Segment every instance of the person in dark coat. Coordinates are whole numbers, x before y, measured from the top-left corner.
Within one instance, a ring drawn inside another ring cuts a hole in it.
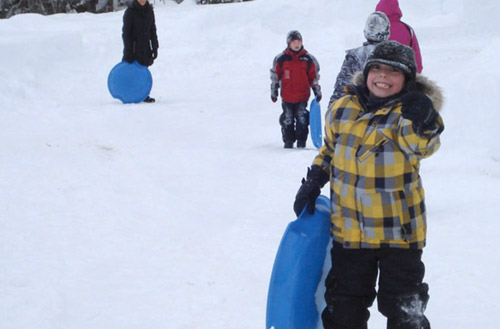
[[[364,33],[366,40],[361,47],[347,50],[345,58],[339,73],[337,77],[333,94],[330,99],[329,106],[336,100],[346,95],[345,87],[351,84],[351,78],[356,72],[362,70],[366,60],[378,43],[387,40],[390,34],[390,22],[385,13],[376,11],[370,14],[367,19],[365,26]]]
[[[123,17],[123,21],[122,36],[124,45],[123,56],[122,60],[131,63],[135,61],[144,66],[151,66],[158,55],[158,51],[159,45],[157,36],[155,20],[153,8],[147,0],[134,0],[132,4],[126,10]],[[154,99],[149,96],[143,101],[148,102],[154,102]]]

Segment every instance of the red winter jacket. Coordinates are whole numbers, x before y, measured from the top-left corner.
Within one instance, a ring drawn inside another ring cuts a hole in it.
[[[279,87],[281,84],[281,96],[284,102],[296,103],[308,101],[310,94],[310,88],[312,88],[316,96],[320,92],[319,79],[319,64],[314,56],[310,54],[303,48],[297,52],[293,52],[288,48],[275,57],[271,71],[271,94],[277,96]]]

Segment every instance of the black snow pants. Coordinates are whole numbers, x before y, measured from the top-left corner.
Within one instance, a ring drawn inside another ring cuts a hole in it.
[[[294,143],[296,140],[300,143],[305,143],[307,139],[309,131],[309,113],[307,110],[307,102],[291,103],[286,102],[282,102],[282,106],[283,112],[280,116],[279,120],[281,127],[283,142],[286,143]]]
[[[370,314],[368,310],[377,296],[378,310],[387,318],[387,329],[430,329],[429,322],[423,314],[429,297],[427,284],[422,282],[425,270],[424,265],[421,260],[422,250],[393,248],[371,249],[345,249],[341,244],[334,242],[331,252],[332,262],[332,267],[325,282],[326,288],[325,298],[327,306],[322,314],[323,325],[325,329],[366,329]],[[377,294],[375,287],[378,273],[379,273],[379,289]]]

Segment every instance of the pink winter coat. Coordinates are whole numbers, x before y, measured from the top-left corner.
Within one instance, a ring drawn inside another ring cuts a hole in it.
[[[418,73],[421,73],[423,68],[421,55],[419,46],[416,35],[413,29],[408,25],[404,23],[400,20],[403,15],[401,10],[399,6],[398,0],[380,0],[376,7],[376,11],[380,11],[386,14],[390,21],[390,35],[389,40],[394,40],[406,45],[410,46],[414,49]]]

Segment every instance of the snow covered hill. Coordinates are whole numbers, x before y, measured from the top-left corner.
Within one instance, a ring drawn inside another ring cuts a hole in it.
[[[121,25],[123,13],[40,16],[22,14],[0,22],[0,257],[0,328],[5,329],[164,329],[264,328],[267,287],[275,254],[286,224],[294,218],[292,202],[301,180],[316,153],[310,141],[306,150],[283,150],[278,119],[281,109],[269,99],[269,70],[273,57],[285,48],[286,32],[296,28],[302,32],[305,47],[319,59],[324,98],[329,98],[346,49],[362,44],[364,22],[377,0],[290,0],[256,1],[200,7],[187,0],[181,4],[159,3],[155,8],[160,46],[158,61],[151,67],[154,83],[151,95],[158,100],[155,104],[124,105],[110,97],[106,85],[107,73],[122,57]],[[496,63],[500,48],[500,29],[497,22],[500,3],[494,0],[400,0],[405,20],[415,28],[423,54],[424,74],[441,85],[447,100],[442,114],[446,125],[440,152],[421,164],[429,212],[429,239],[424,254],[431,297],[427,312],[434,328],[497,328],[500,318],[496,301],[500,293],[500,248],[497,237],[500,190],[500,128],[500,66]],[[385,328],[385,321],[373,307],[370,325],[374,328]]]

